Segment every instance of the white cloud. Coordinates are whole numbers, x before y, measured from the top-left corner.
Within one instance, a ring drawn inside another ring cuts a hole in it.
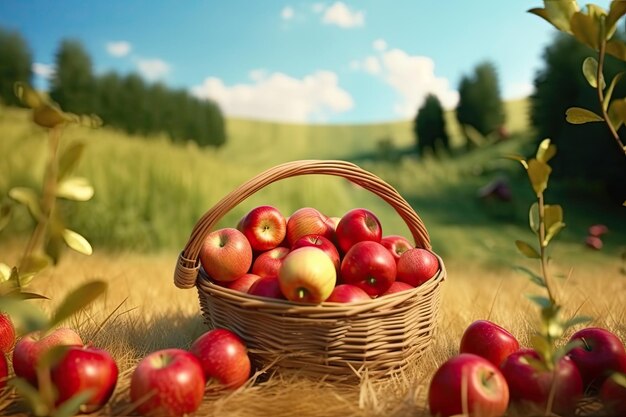
[[[426,98],[427,94],[434,94],[441,102],[443,107],[447,109],[455,108],[459,98],[458,92],[452,89],[449,82],[445,77],[436,77],[433,59],[423,56],[413,56],[399,49],[391,49],[380,53],[377,57],[373,56],[366,57],[358,66],[351,62],[350,67],[356,69],[361,68],[367,72],[382,79],[395,90],[400,99],[394,106],[394,111],[403,117],[413,117]]]
[[[291,6],[287,6],[282,9],[281,14],[282,19],[287,20],[289,20],[293,18],[295,13],[293,8]]]
[[[373,49],[380,52],[385,51],[387,48],[387,44],[385,40],[381,39],[378,39],[374,41],[372,45]]]
[[[54,75],[55,71],[55,69],[53,65],[38,63],[33,63],[32,65],[32,69],[33,73],[45,79],[49,79]]]
[[[120,41],[116,42],[110,42],[106,44],[106,49],[109,54],[115,57],[122,57],[127,56],[130,52],[132,48],[130,43],[126,41]]]
[[[358,60],[352,60],[349,65],[350,69],[354,71],[358,71],[362,66],[361,62]]]
[[[328,24],[333,24],[343,28],[351,28],[363,26],[365,21],[365,15],[363,11],[353,11],[342,2],[336,2],[326,9],[322,18],[323,23]]]
[[[314,3],[312,6],[312,8],[313,12],[317,13],[321,13],[326,7],[327,6],[323,3]]]
[[[228,86],[219,78],[209,77],[200,85],[192,88],[192,93],[197,97],[215,100],[220,106],[226,115],[230,116],[293,122],[302,122],[325,119],[329,114],[344,112],[353,108],[353,100],[349,93],[339,86],[337,74],[329,71],[318,71],[300,79],[278,72],[267,74],[254,70],[251,74],[252,84],[239,84]]]
[[[147,80],[152,81],[162,78],[168,74],[171,69],[170,65],[166,62],[160,59],[147,59],[139,58],[136,62],[139,71]]]
[[[534,91],[534,87],[533,83],[529,82],[521,82],[517,83],[512,83],[505,86],[503,94],[503,98],[507,100],[525,98],[531,95]]]

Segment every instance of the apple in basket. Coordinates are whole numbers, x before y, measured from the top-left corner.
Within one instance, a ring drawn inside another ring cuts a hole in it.
[[[130,397],[132,402],[138,404],[137,411],[143,416],[171,416],[180,417],[196,411],[199,407],[203,399],[205,388],[205,378],[201,364],[197,357],[190,352],[180,349],[166,349],[151,353],[141,360],[132,374],[130,386]]]
[[[282,242],[286,235],[286,220],[279,210],[272,206],[263,205],[252,209],[243,219],[239,228],[247,238],[253,250],[260,251],[266,251],[275,248]]]
[[[371,296],[377,296],[382,294],[387,291],[396,278],[396,261],[388,250],[379,243],[371,241],[363,241],[355,244],[345,255],[341,264],[341,277],[344,283],[358,286]]]
[[[248,294],[258,296],[279,299],[285,299],[280,287],[278,276],[261,277],[251,285],[248,290]]]
[[[282,292],[288,300],[293,301],[309,303],[320,303],[326,300],[330,295],[335,287],[337,274],[332,260],[320,249],[316,247],[309,246],[299,248],[289,253],[285,259],[279,271],[279,280],[280,288]]]
[[[282,247],[277,247],[260,254],[253,263],[251,273],[262,277],[277,276],[280,268],[285,258],[290,251],[288,248]]]
[[[227,288],[238,291],[242,292],[247,293],[252,285],[262,277],[254,274],[246,274],[241,277],[226,284]]]
[[[371,300],[371,297],[363,290],[361,288],[354,285],[346,284],[336,285],[331,294],[326,301],[329,302],[347,303],[363,301]]]
[[[357,208],[349,211],[343,216],[337,225],[336,230],[336,236],[339,249],[345,254],[355,244],[362,241],[369,241],[380,242],[382,235],[382,228],[379,220],[371,211],[361,208]]]
[[[290,216],[287,225],[287,238],[290,245],[292,245],[301,237],[312,234],[321,235],[331,240],[333,239],[334,233],[334,229],[329,219],[315,208],[305,207],[297,210]]]
[[[380,243],[389,250],[394,257],[397,263],[402,254],[407,251],[414,248],[413,246],[405,237],[397,235],[390,235],[382,238]]]
[[[436,256],[431,252],[425,249],[418,248],[414,248],[403,253],[397,263],[397,275],[396,279],[401,282],[405,282],[415,287],[419,286],[434,276],[439,271],[439,262]]]
[[[200,261],[205,271],[212,279],[222,282],[232,281],[247,273],[250,268],[252,261],[252,250],[249,242],[243,233],[233,228],[225,228],[211,232],[204,241],[199,254]]]
[[[383,296],[401,292],[409,290],[416,288],[406,283],[398,281],[394,281],[391,285],[388,290],[381,294]]]
[[[320,249],[327,254],[335,266],[336,270],[339,271],[340,263],[340,256],[336,248],[332,242],[323,236],[319,235],[308,235],[300,238],[294,243],[291,249],[294,250],[301,247],[311,246],[316,247]]]

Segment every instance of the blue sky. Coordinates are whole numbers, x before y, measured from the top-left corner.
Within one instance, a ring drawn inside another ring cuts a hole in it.
[[[525,12],[531,7],[543,7],[541,0],[361,0],[304,2],[299,0],[227,1],[87,1],[1,0],[0,5],[0,26],[20,31],[31,47],[37,74],[36,85],[45,89],[47,75],[53,70],[54,54],[61,39],[74,38],[82,42],[92,58],[96,74],[112,70],[122,73],[139,72],[148,80],[160,80],[173,87],[187,89],[198,96],[215,99],[227,115],[293,122],[358,123],[412,118],[426,95],[434,92],[447,107],[453,107],[458,97],[456,90],[461,76],[470,72],[482,60],[491,60],[498,69],[502,94],[506,98],[519,98],[531,92],[534,75],[541,66],[541,53],[555,32],[546,22]]]

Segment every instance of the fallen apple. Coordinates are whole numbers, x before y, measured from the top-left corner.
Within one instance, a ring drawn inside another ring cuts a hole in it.
[[[511,354],[519,350],[519,343],[515,337],[507,330],[500,326],[490,321],[484,320],[477,320],[469,325],[462,337],[460,345],[460,353],[472,353],[482,357],[488,360],[496,366],[499,367],[506,358]]]
[[[12,322],[9,316],[5,314],[0,313],[0,353],[9,353],[13,347],[15,343],[15,330]]]
[[[576,365],[581,374],[585,388],[598,388],[611,373],[620,370],[622,362],[626,360],[626,351],[622,342],[616,335],[605,329],[601,328],[585,328],[573,334],[570,339],[570,342],[577,340],[582,341],[582,346],[573,348],[568,354]]]

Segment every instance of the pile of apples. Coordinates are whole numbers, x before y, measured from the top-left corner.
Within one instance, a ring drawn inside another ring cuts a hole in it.
[[[498,417],[504,415],[510,402],[522,407],[529,406],[539,412],[544,412],[553,388],[552,409],[554,413],[565,416],[574,415],[577,404],[586,394],[597,393],[609,415],[626,416],[626,386],[618,381],[619,377],[626,384],[626,351],[622,342],[616,335],[603,328],[585,328],[573,334],[568,342],[580,341],[583,347],[576,347],[560,360],[554,371],[542,370],[537,365],[540,357],[534,349],[520,348],[519,342],[509,331],[490,321],[480,320],[473,323],[465,330],[460,343],[460,354],[442,364],[432,378],[428,396],[430,411],[433,416],[445,417],[464,414],[487,417]]]
[[[201,265],[212,282],[225,287],[253,295],[297,302],[318,304],[324,301],[342,303],[362,301],[417,287],[436,275],[440,268],[438,259],[432,252],[421,248],[414,248],[406,238],[397,235],[383,236],[381,224],[376,215],[367,209],[359,208],[350,210],[342,217],[328,217],[316,209],[307,207],[296,210],[290,217],[285,218],[276,207],[264,205],[254,208],[241,219],[236,228],[224,228],[211,232],[205,240],[199,254]]]
[[[177,349],[164,349],[150,353],[138,363],[132,374],[129,395],[141,415],[150,416],[160,415],[181,416],[194,412],[200,407],[208,383],[215,390],[233,390],[243,385],[250,377],[251,365],[246,347],[238,336],[226,329],[214,329],[203,334],[194,341],[189,350]],[[100,409],[108,402],[116,387],[118,376],[117,363],[107,351],[88,345],[84,345],[80,337],[73,329],[59,328],[45,335],[28,334],[20,338],[16,344],[14,327],[8,316],[0,313],[0,390],[4,389],[9,375],[7,356],[13,349],[12,362],[15,375],[26,380],[33,387],[38,387],[37,365],[47,352],[58,346],[67,347],[61,359],[50,367],[50,380],[57,392],[56,403],[57,407],[85,390],[90,390],[90,395],[80,407],[80,413],[91,413]]]

